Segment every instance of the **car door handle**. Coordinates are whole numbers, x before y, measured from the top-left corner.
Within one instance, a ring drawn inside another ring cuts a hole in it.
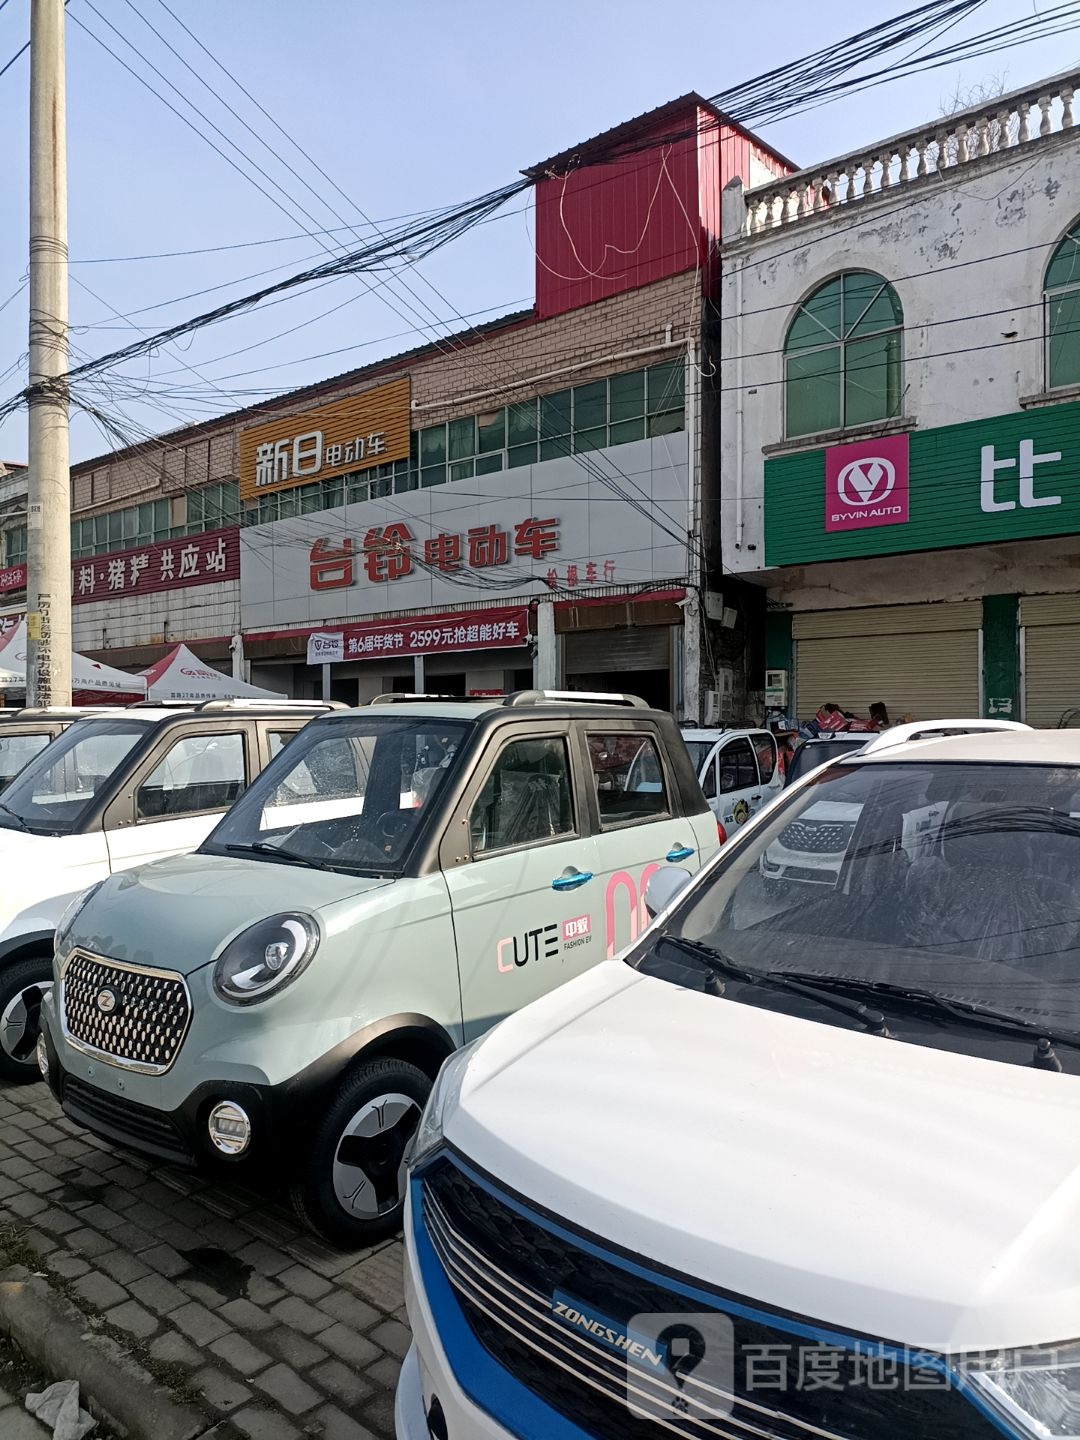
[[[689,858],[695,853],[693,849],[682,845],[676,845],[667,853],[666,858],[667,862],[673,864]]]
[[[593,879],[593,872],[576,871],[570,874],[566,874],[556,877],[551,883],[551,889],[558,891],[575,890]]]

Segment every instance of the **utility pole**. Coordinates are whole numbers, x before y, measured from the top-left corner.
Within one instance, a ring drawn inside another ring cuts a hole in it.
[[[31,0],[29,325],[27,583],[28,703],[42,705],[71,705],[71,600],[69,425],[67,375],[68,365],[68,292],[64,0]]]

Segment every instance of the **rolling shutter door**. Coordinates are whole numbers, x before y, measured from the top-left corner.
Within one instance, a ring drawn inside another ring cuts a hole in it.
[[[980,653],[981,601],[814,612],[794,616],[796,712],[805,720],[826,702],[865,717],[872,703],[883,702],[894,722],[907,713],[916,719],[978,716],[980,704]]]
[[[1024,718],[1026,723],[1038,727],[1055,727],[1066,710],[1080,706],[1080,596],[1074,595],[1022,597],[1020,615],[1024,646]]]
[[[671,626],[642,626],[611,630],[579,631],[565,635],[564,668],[567,675],[605,673],[640,670],[668,670],[671,663]]]

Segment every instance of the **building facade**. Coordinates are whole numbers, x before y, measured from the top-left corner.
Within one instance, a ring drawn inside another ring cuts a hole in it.
[[[1080,701],[1080,140],[1072,119],[1075,76],[1067,75],[756,188],[733,182],[725,192],[722,300],[722,553],[724,568],[760,589],[767,602],[765,661],[774,709],[806,719],[827,701],[862,714],[879,701],[892,718],[984,714],[1051,726]]]
[[[447,693],[481,693],[540,683],[586,689],[630,688],[693,719],[720,703],[719,655],[737,643],[740,613],[714,586],[719,494],[714,339],[723,186],[736,177],[750,187],[787,172],[792,166],[691,94],[534,167],[537,299],[532,307],[316,385],[73,467],[72,588],[75,647],[123,668],[142,668],[179,640],[264,686],[296,695],[324,693],[353,702],[422,685]],[[17,614],[25,581],[25,531],[8,529],[2,595]]]

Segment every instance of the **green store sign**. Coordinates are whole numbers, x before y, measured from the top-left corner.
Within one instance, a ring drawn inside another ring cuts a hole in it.
[[[765,563],[777,566],[1080,533],[1080,401],[924,431],[919,430],[768,459],[765,465]]]

